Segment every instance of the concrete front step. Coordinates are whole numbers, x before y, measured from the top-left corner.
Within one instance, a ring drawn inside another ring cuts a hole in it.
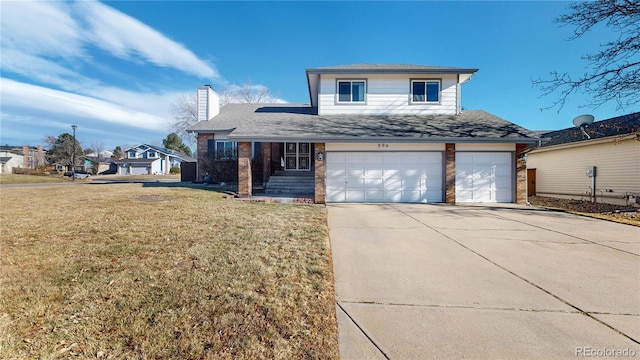
[[[313,194],[315,189],[315,180],[314,173],[303,171],[299,172],[295,171],[277,171],[270,178],[265,187],[265,192],[276,193],[308,193]]]
[[[305,177],[309,177],[313,178],[315,174],[311,171],[276,171],[272,177],[288,176]]]
[[[314,184],[314,180],[313,178],[309,179],[304,178],[286,177],[273,177],[267,182],[272,183],[299,183],[310,184]]]

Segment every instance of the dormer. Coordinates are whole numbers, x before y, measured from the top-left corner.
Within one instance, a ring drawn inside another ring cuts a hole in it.
[[[386,115],[393,114],[432,115],[438,114],[449,115],[459,114],[461,109],[460,85],[470,79],[479,69],[472,69],[432,66],[383,64],[358,64],[308,69],[306,70],[311,106],[316,107],[319,115],[357,114]]]

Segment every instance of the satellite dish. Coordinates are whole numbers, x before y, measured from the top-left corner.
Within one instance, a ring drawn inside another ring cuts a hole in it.
[[[583,115],[581,115],[574,118],[573,123],[575,126],[580,128],[585,127],[593,123],[594,119],[595,119],[593,115],[587,114]]]
[[[589,114],[585,114],[583,115],[578,116],[573,120],[573,124],[580,129],[583,135],[583,139],[585,138],[587,139],[591,139],[590,135],[586,132],[584,128],[593,123],[594,119],[594,116]]]

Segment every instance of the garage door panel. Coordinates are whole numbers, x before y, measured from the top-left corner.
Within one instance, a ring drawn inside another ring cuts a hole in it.
[[[419,154],[407,154],[401,156],[402,162],[404,164],[416,164],[419,166],[420,163],[421,165],[421,155]]]
[[[380,153],[367,153],[369,154],[365,154],[364,158],[365,160],[365,164],[383,164],[383,158],[378,154]]]
[[[443,197],[442,190],[442,153],[397,152],[345,153],[328,152],[327,157],[327,201],[332,202],[342,201],[359,202],[441,202]],[[345,161],[339,166],[335,162]]]
[[[384,186],[385,190],[401,190],[403,189],[402,180],[401,178],[386,178],[388,179],[384,179]]]
[[[456,153],[456,202],[511,202],[513,198],[512,190],[513,184],[513,174],[512,153]]]
[[[381,155],[383,159],[384,164],[401,164],[402,162],[402,155],[398,153],[381,153]]]
[[[441,190],[442,188],[442,178],[434,177],[428,177],[426,180],[426,185],[427,189],[436,189]]]
[[[348,178],[346,185],[346,189],[364,189],[364,179],[362,178]]]
[[[378,190],[371,190],[367,189],[365,192],[366,200],[368,202],[379,202],[384,200],[384,193],[382,189]]]
[[[330,168],[327,165],[326,174],[327,179],[330,179],[340,177],[345,177],[346,175],[346,171],[344,167],[340,168]]]
[[[383,176],[383,172],[382,168],[376,168],[372,169],[366,169],[365,172],[365,177],[370,178],[380,178],[380,180]]]
[[[372,188],[376,188],[382,190],[383,188],[383,179],[381,178],[374,178],[370,179],[364,179],[365,185],[367,189]]]
[[[346,201],[349,202],[364,202],[365,200],[365,192],[364,190],[360,191],[354,190],[347,190],[346,193]]]
[[[327,189],[332,188],[344,188],[345,184],[345,180],[344,179],[336,178],[327,178],[326,181],[326,185]]]
[[[383,176],[386,178],[396,177],[399,178],[402,176],[402,171],[400,167],[399,166],[396,168],[385,168],[383,171]]]
[[[364,154],[354,153],[349,153],[348,155],[347,153],[345,160],[346,164],[364,164],[365,160],[365,158]]]

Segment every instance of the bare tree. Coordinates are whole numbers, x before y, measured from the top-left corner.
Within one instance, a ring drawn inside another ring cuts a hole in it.
[[[221,93],[221,105],[225,105],[229,103],[274,103],[279,101],[277,98],[271,95],[270,89],[262,85],[257,85],[250,80],[241,85],[229,85],[224,88]]]
[[[104,143],[101,141],[93,141],[90,150],[93,156],[86,156],[91,162],[93,175],[98,174],[99,170],[100,162],[104,160]]]
[[[196,92],[194,91],[189,93],[181,95],[172,105],[172,114],[175,121],[172,126],[173,131],[177,134],[186,142],[192,144],[195,140],[194,135],[185,131],[197,122],[197,101]]]
[[[566,72],[550,72],[550,78],[534,80],[533,84],[541,89],[544,97],[559,91],[559,98],[552,103],[547,109],[557,107],[560,112],[570,95],[579,92],[583,92],[591,95],[592,99],[585,107],[597,107],[609,101],[616,101],[618,110],[622,110],[640,103],[640,3],[636,0],[600,0],[574,3],[569,8],[569,13],[561,15],[556,21],[564,26],[570,25],[575,26],[574,33],[569,40],[580,38],[598,24],[602,24],[612,29],[619,34],[617,39],[601,45],[601,50],[594,54],[586,54],[581,57],[588,63],[586,72],[578,77],[573,76]]]
[[[280,100],[272,95],[269,88],[262,85],[255,84],[251,81],[248,81],[241,85],[228,85],[222,88],[220,92],[220,105],[223,106],[230,103],[271,103],[280,102]],[[172,123],[172,130],[181,137],[185,143],[192,144],[195,142],[195,135],[186,131],[197,122],[197,101],[196,92],[194,91],[187,94],[181,95],[172,105],[172,114],[175,121]]]

